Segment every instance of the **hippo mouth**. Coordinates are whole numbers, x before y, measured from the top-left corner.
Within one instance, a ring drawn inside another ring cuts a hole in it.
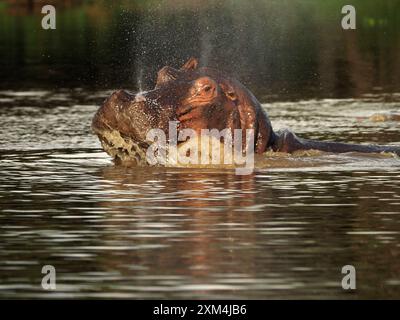
[[[101,130],[93,128],[99,139],[103,149],[113,158],[116,164],[132,165],[137,166],[149,166],[147,155],[147,151],[151,142],[140,142],[136,141],[130,137],[124,136],[117,130],[113,129],[103,129]],[[213,166],[212,161],[213,153],[220,153],[220,162],[216,164],[217,166],[232,167],[231,165],[224,165],[225,150],[225,146],[222,141],[211,137],[209,141],[209,150],[207,151],[209,155],[208,165],[200,165],[200,167],[208,167]],[[202,157],[200,153],[205,151],[201,149],[201,138],[198,137],[187,141],[178,141],[175,149],[180,158],[187,156],[187,150],[191,148],[198,148],[198,158]],[[185,166],[183,163],[171,163],[169,160],[170,147],[165,146],[165,151],[166,157],[165,162],[161,165],[168,166]],[[191,163],[190,167],[197,166],[192,164]],[[158,163],[159,166],[162,163]]]
[[[101,145],[105,152],[109,154],[113,158],[116,163],[131,163],[137,165],[144,166],[148,164],[146,158],[146,152],[149,146],[149,144],[145,142],[140,142],[136,141],[130,137],[121,135],[121,132],[115,129],[99,129],[93,127],[93,131],[96,133],[99,138]]]

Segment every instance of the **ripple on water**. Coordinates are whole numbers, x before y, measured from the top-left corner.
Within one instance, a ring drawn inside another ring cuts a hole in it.
[[[385,155],[366,156],[358,154],[336,155],[322,154],[272,155],[249,176],[237,176],[229,169],[126,168],[115,166],[101,150],[97,138],[90,134],[91,117],[107,92],[89,92],[63,89],[59,92],[0,92],[1,109],[0,151],[0,297],[27,298],[80,298],[277,298],[348,298],[340,286],[342,265],[353,264],[362,281],[353,297],[367,298],[386,297],[399,298],[399,284],[400,224],[397,218],[400,202],[400,170],[398,158]],[[400,139],[397,123],[373,123],[362,120],[376,112],[389,112],[398,108],[398,104],[384,102],[381,96],[367,96],[360,100],[316,100],[267,104],[267,108],[275,129],[290,127],[302,137],[358,142],[398,143]],[[57,291],[49,293],[41,289],[41,268],[46,263],[57,268]]]

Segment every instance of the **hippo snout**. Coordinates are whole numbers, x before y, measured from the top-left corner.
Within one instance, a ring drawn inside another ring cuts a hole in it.
[[[144,154],[148,147],[147,135],[150,130],[156,128],[167,131],[168,126],[168,122],[173,116],[172,109],[167,106],[159,104],[157,98],[159,94],[156,90],[134,94],[124,90],[118,90],[113,93],[103,104],[94,116],[92,123],[92,129],[99,138],[104,149],[108,153],[113,157],[123,160],[127,159],[131,160],[136,158],[138,163],[145,158]]]
[[[132,100],[131,95],[127,91],[123,90],[119,90],[114,92],[111,96],[107,98],[95,115],[92,121],[92,128],[96,134],[97,133],[103,130],[117,128],[118,124],[118,116],[120,112],[126,104],[130,104]]]
[[[148,130],[153,126],[154,119],[157,115],[149,104],[145,96],[132,94],[124,90],[118,90],[111,95],[97,112],[92,122],[92,128],[96,134],[101,135],[103,131],[118,131],[121,135],[121,136],[133,139],[138,142],[144,141]]]

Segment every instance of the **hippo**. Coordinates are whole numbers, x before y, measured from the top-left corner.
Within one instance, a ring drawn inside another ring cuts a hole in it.
[[[146,150],[150,147],[147,135],[150,129],[158,128],[168,133],[170,129],[169,121],[176,121],[178,132],[186,128],[199,132],[204,129],[215,129],[222,130],[226,128],[231,130],[240,129],[252,129],[254,133],[254,151],[257,155],[267,151],[291,153],[300,150],[316,150],[333,153],[345,153],[350,152],[373,153],[389,152],[400,155],[400,146],[361,145],[336,142],[310,140],[301,138],[289,130],[274,131],[267,113],[253,94],[237,80],[222,72],[208,67],[200,67],[197,58],[191,58],[179,69],[167,66],[158,71],[156,83],[153,90],[134,94],[124,90],[115,91],[105,101],[95,115],[92,122],[92,129],[99,138],[104,150],[116,160],[133,160],[138,164],[147,164],[146,157]]]

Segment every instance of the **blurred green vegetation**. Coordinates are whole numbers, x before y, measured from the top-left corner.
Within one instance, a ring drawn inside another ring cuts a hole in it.
[[[399,90],[400,76],[400,0],[353,0],[351,4],[357,9],[357,31],[343,30],[341,26],[341,8],[349,2],[340,0],[321,1],[315,0],[233,0],[215,1],[211,0],[117,1],[24,1],[9,0],[0,2],[0,86],[9,88],[58,86],[63,87],[89,86],[106,88],[123,87],[134,90],[142,85],[149,88],[154,80],[156,70],[167,64],[178,66],[190,56],[200,57],[202,63],[223,69],[238,77],[260,95],[331,96],[356,96],[366,92]],[[50,3],[57,8],[57,30],[43,30],[41,26],[41,6]]]

